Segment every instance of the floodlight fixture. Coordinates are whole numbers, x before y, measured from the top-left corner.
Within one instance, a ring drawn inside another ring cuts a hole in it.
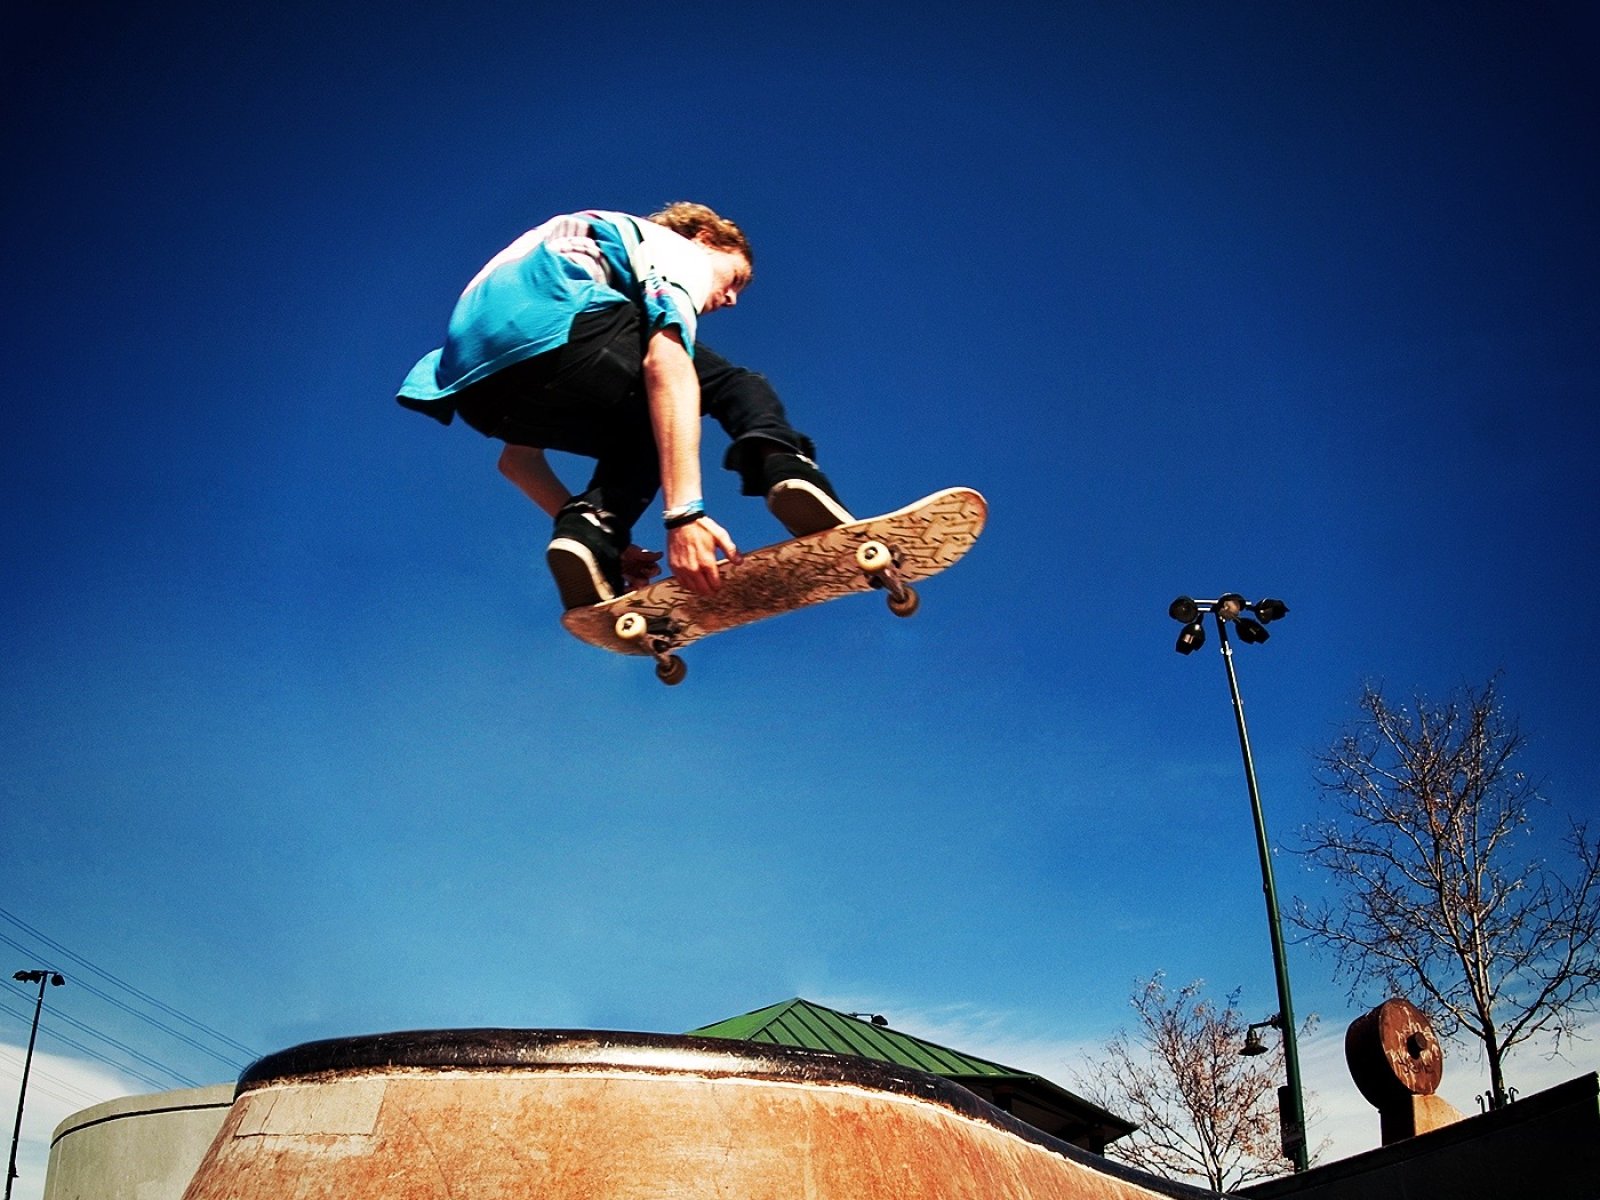
[[[1169,607],[1169,617],[1184,624],[1194,623],[1200,615],[1200,607],[1194,599],[1185,595],[1176,598]]]
[[[1235,619],[1235,624],[1242,641],[1248,644],[1257,644],[1267,641],[1270,635],[1267,629],[1258,621],[1250,617],[1242,615]]]
[[[1185,655],[1190,654],[1204,645],[1206,635],[1202,619],[1197,616],[1181,630],[1175,646],[1177,652]]]
[[[1243,596],[1237,593],[1225,593],[1215,603],[1213,611],[1219,621],[1227,622],[1234,619],[1248,606]]]
[[[66,982],[62,974],[41,970],[33,970],[29,971],[16,971],[13,976],[15,981],[44,985],[47,981],[50,986],[64,986]]]
[[[1281,599],[1273,598],[1266,598],[1252,606],[1259,620],[1264,624],[1280,619],[1289,612],[1289,608]]]

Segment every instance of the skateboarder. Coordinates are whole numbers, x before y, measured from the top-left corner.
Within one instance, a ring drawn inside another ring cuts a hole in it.
[[[565,608],[600,603],[656,575],[660,556],[631,544],[631,528],[662,489],[668,562],[674,575],[699,594],[719,585],[718,551],[737,561],[739,551],[725,530],[705,513],[700,474],[699,423],[702,412],[715,417],[732,439],[723,464],[740,475],[743,494],[760,495],[793,535],[815,532],[853,519],[811,457],[813,442],[790,426],[777,395],[763,377],[728,362],[697,341],[698,315],[734,305],[751,277],[752,253],[743,231],[702,204],[675,203],[646,219],[600,210],[557,216],[523,235],[483,267],[454,306],[444,345],[418,361],[398,391],[399,403],[448,424],[458,415],[477,432],[506,443],[498,464],[502,473],[556,521],[546,556]],[[551,469],[543,452],[553,449],[593,458],[597,465],[585,491],[573,497]]]

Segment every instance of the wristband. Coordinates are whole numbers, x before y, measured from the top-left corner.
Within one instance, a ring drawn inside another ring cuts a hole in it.
[[[683,527],[701,519],[706,515],[704,499],[696,499],[685,504],[667,509],[663,513],[663,523],[666,529],[670,530]]]

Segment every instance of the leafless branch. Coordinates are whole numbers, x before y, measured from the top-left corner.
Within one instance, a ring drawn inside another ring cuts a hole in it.
[[[1560,1043],[1600,995],[1600,851],[1582,824],[1574,823],[1567,844],[1572,853],[1565,875],[1543,861],[1516,858],[1530,828],[1530,811],[1544,799],[1517,763],[1526,743],[1515,721],[1505,715],[1493,677],[1482,689],[1466,688],[1439,705],[1417,696],[1410,708],[1392,705],[1375,685],[1366,685],[1359,700],[1362,716],[1317,759],[1317,779],[1332,813],[1305,831],[1301,851],[1327,878],[1335,896],[1313,905],[1297,900],[1290,919],[1331,955],[1354,996],[1379,984],[1388,994],[1408,995],[1433,1015],[1444,1037],[1462,1031],[1484,1043],[1496,1103],[1504,1103],[1503,1059],[1510,1048],[1548,1029]]]

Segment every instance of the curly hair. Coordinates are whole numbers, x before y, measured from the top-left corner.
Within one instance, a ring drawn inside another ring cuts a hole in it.
[[[669,204],[659,211],[650,215],[649,220],[691,239],[703,233],[707,242],[715,248],[742,254],[753,267],[753,254],[747,237],[737,225],[705,205],[686,201],[677,201]]]

